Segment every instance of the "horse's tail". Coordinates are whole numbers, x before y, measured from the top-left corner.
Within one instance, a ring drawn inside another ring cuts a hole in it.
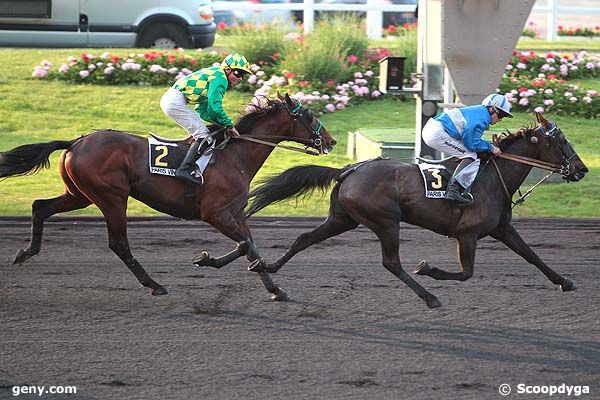
[[[310,165],[304,165],[291,168],[278,175],[267,178],[259,182],[259,186],[250,193],[250,198],[253,199],[246,213],[247,218],[269,205],[292,197],[296,198],[309,194],[318,189],[324,192],[329,188],[331,184],[346,168],[335,169],[330,167]]]
[[[4,152],[0,152],[0,178],[32,174],[36,173],[41,169],[49,167],[50,164],[49,159],[50,154],[55,151],[61,149],[69,149],[79,138],[69,141],[53,141],[45,143],[39,143],[23,145]]]

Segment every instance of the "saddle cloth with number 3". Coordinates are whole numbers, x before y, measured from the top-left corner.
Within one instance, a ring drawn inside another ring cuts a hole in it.
[[[442,164],[432,164],[422,163],[418,165],[424,181],[425,193],[425,198],[444,198],[446,194],[446,190],[449,179],[451,175],[447,169]]]

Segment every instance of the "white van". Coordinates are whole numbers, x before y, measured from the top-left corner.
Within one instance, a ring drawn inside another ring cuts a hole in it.
[[[212,46],[215,38],[216,26],[213,20],[213,12],[210,0],[0,0],[0,46],[39,47],[97,47],[188,48],[203,48]]]

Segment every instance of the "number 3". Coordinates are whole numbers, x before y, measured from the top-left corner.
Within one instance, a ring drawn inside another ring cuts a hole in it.
[[[436,181],[432,183],[432,188],[435,189],[441,189],[442,187],[442,176],[438,173],[440,173],[440,169],[431,169],[430,171],[432,176],[437,179],[436,180]]]

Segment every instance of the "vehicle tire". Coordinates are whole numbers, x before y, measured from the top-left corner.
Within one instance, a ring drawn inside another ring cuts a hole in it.
[[[193,48],[193,43],[185,28],[173,23],[155,23],[143,28],[138,35],[137,46],[143,48],[149,48],[172,49],[176,47],[187,48]]]

